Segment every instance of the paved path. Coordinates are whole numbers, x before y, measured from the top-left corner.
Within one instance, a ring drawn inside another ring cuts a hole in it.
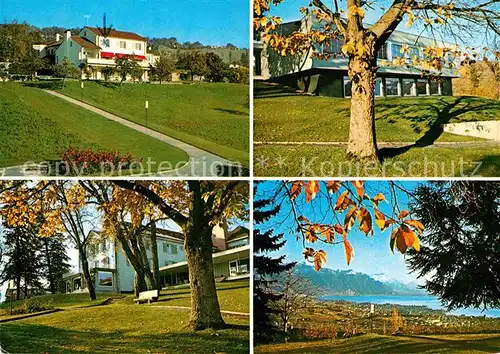
[[[174,309],[187,310],[191,311],[191,307],[181,306],[169,306],[155,305],[151,305],[152,307],[161,308]],[[250,316],[250,314],[241,312],[229,311],[221,310],[220,312],[224,314],[236,315],[243,316]]]
[[[216,176],[217,172],[217,166],[224,165],[231,165],[231,162],[225,159],[168,136],[125,119],[90,105],[57,92],[49,90],[45,90],[47,93],[62,99],[98,114],[108,119],[121,124],[185,151],[189,156],[189,162],[183,167],[179,169],[161,174],[161,176]]]

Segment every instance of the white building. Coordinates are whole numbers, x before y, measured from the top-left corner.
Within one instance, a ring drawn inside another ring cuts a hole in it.
[[[322,96],[343,97],[350,97],[352,86],[348,73],[348,59],[341,56],[342,40],[335,39],[324,45],[313,44],[305,55],[282,56],[270,48],[261,41],[255,41],[253,58],[255,71],[255,79],[276,82],[301,90],[307,89],[309,93]],[[459,77],[457,69],[444,68],[441,72],[432,72],[440,77],[439,81],[422,77],[422,68],[411,64],[413,57],[421,58],[425,57],[424,48],[431,46],[447,47],[456,50],[457,46],[450,43],[440,42],[435,39],[400,31],[394,31],[379,51],[377,57],[380,67],[377,72],[377,77],[375,91],[376,96],[381,97],[425,96],[441,95],[448,96],[453,96],[452,79]],[[283,23],[280,27],[281,33],[308,32],[312,30],[321,30],[323,25],[312,15],[308,15],[297,21]],[[383,65],[383,61],[391,63],[396,58],[405,58],[407,65],[389,66]],[[315,51],[330,55],[328,59],[317,58],[311,54]],[[403,47],[409,48],[409,53],[403,53]]]
[[[150,65],[154,64],[158,57],[148,52],[148,45],[147,38],[141,36],[135,33],[115,30],[110,30],[105,33],[99,28],[85,26],[77,35],[72,34],[69,30],[65,32],[64,36],[56,35],[56,40],[50,43],[33,45],[33,48],[38,51],[40,57],[44,58],[48,58],[55,64],[61,63],[66,58],[70,59],[78,68],[87,65],[91,68],[91,79],[99,80],[104,78],[101,72],[102,68],[109,66],[115,67],[115,58],[120,58],[126,55],[131,55],[144,70],[142,80],[148,81],[148,73]]]
[[[113,293],[132,292],[134,287],[134,271],[118,241],[103,237],[100,242],[94,244],[88,252],[88,262],[95,286],[96,292],[108,292]],[[238,227],[228,233],[225,229],[218,226],[214,228],[212,239],[214,246],[213,261],[215,277],[226,280],[248,278],[250,273],[249,264],[250,247],[249,242],[249,229],[242,227]],[[184,249],[184,237],[182,233],[157,228],[157,248],[160,271],[160,279],[163,286],[188,283],[188,277],[187,264]],[[83,276],[80,269],[75,273],[70,273],[63,276],[66,284],[66,292],[87,292]],[[151,245],[146,242],[147,254],[151,266],[152,260]]]

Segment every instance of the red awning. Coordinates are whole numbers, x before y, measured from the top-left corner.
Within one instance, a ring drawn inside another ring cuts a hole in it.
[[[115,57],[122,58],[127,55],[126,54],[120,53],[105,52],[101,52],[101,58],[107,59],[108,58],[113,58]],[[134,58],[136,60],[145,60],[147,59],[146,56],[139,55],[135,55]]]
[[[101,52],[101,58],[112,58],[116,55],[114,53],[110,52]]]

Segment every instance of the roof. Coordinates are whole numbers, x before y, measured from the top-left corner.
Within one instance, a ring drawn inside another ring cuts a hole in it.
[[[241,226],[239,226],[230,232],[229,233],[227,237],[227,241],[231,241],[240,237],[245,236],[243,235],[249,236],[249,229],[245,227]]]
[[[85,48],[92,49],[101,49],[101,48],[90,41],[82,37],[78,36],[72,36],[71,39],[81,46]]]
[[[109,33],[106,37],[118,38],[136,40],[143,41],[147,41],[147,39],[137,34],[132,32],[120,31],[112,29],[111,29]],[[104,36],[103,32],[99,28],[86,26],[85,28],[86,28],[98,35],[103,36]]]

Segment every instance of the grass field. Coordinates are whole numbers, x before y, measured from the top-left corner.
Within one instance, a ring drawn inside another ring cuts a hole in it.
[[[299,354],[314,353],[470,353],[498,353],[500,346],[500,334],[474,334],[407,336],[398,336],[364,335],[346,339],[325,340],[258,346],[255,351],[257,353],[267,354],[276,353]]]
[[[464,171],[472,173],[477,163],[481,163],[478,173],[484,176],[497,176],[500,172],[500,147],[473,147],[456,149],[445,147],[437,147],[427,148],[437,142],[485,142],[481,139],[456,135],[442,132],[441,125],[448,123],[500,119],[500,102],[481,98],[467,97],[424,97],[422,98],[389,98],[376,100],[376,118],[377,140],[381,142],[390,142],[417,143],[419,147],[395,148],[388,148],[382,151],[385,159],[382,167],[375,168],[371,165],[351,163],[345,157],[344,148],[323,146],[282,146],[256,145],[254,156],[255,174],[259,176],[295,176],[299,175],[312,176],[420,176],[434,177],[434,172],[425,174],[428,169],[434,170],[435,163],[439,166],[438,176],[461,176],[459,163],[463,159]],[[294,91],[278,86],[271,86],[256,82],[255,87],[254,116],[254,142],[347,142],[349,134],[350,101],[342,98],[320,97],[297,95]],[[352,169],[360,171],[338,173],[340,163],[344,163]],[[316,165],[312,169],[308,167],[314,159]],[[425,161],[432,165],[425,169]],[[317,163],[323,163],[323,167],[318,167]]]
[[[228,326],[224,329],[215,331],[209,330],[193,332],[188,329],[189,311],[160,307],[161,301],[153,306],[145,304],[136,305],[131,302],[132,295],[116,299],[113,304],[83,308],[75,308],[76,302],[87,305],[88,298],[70,295],[69,300],[63,300],[59,294],[52,303],[73,307],[60,312],[28,319],[0,324],[0,343],[5,350],[14,353],[107,353],[113,352],[128,353],[207,353],[207,349],[212,353],[249,353],[249,318],[245,316],[223,315]],[[235,310],[240,302],[245,304],[248,312],[249,287],[247,282],[243,282],[218,284],[218,294],[222,310]],[[189,288],[162,292],[161,300],[173,301],[167,305],[183,306],[189,298]]]
[[[142,125],[146,125],[145,100],[149,101],[148,119],[147,126],[160,132],[230,160],[237,161],[248,166],[249,160],[249,86],[240,84],[208,83],[156,85],[142,84],[125,84],[121,87],[114,83],[85,82],[83,93],[79,82],[69,81],[61,92],[76,99],[82,100],[100,108]]]
[[[43,160],[59,158],[62,152],[71,147],[85,149],[117,151],[121,153],[130,153],[136,158],[142,158],[145,162],[149,156],[155,161],[168,161],[173,165],[179,162],[188,160],[187,154],[181,150],[92,113],[50,95],[36,88],[28,87],[15,83],[0,84],[0,167],[12,166],[22,164],[28,161],[38,162]]]

